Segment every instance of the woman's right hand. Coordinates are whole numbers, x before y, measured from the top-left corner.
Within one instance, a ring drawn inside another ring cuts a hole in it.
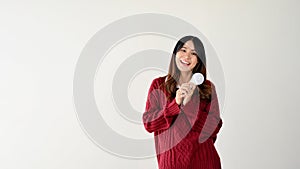
[[[184,105],[188,102],[189,102],[194,92],[196,87],[197,87],[196,85],[190,82],[188,83],[183,83],[180,88],[176,91],[176,103],[179,105],[183,104]]]
[[[186,91],[184,89],[180,88],[176,91],[176,95],[175,100],[176,98],[176,103],[179,105],[181,105],[184,99]]]

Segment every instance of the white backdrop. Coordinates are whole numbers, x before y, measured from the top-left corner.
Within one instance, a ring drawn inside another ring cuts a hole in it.
[[[300,70],[299,65],[300,13],[298,9],[300,3],[296,1],[236,1],[174,1],[170,2],[160,1],[143,2],[131,0],[126,2],[92,1],[78,1],[74,2],[58,1],[13,1],[0,1],[0,46],[0,72],[1,76],[0,91],[0,168],[7,169],[51,169],[55,168],[74,169],[100,168],[115,169],[123,168],[140,169],[148,169],[157,168],[156,159],[131,160],[118,157],[107,153],[94,144],[83,132],[77,119],[73,102],[73,78],[75,66],[80,53],[87,42],[95,33],[108,24],[123,17],[146,12],[168,14],[182,19],[196,26],[209,40],[215,48],[224,71],[226,84],[226,96],[224,111],[222,115],[224,123],[217,140],[216,145],[224,169],[251,169],[255,168],[290,169],[300,168],[299,154],[300,148],[297,144],[300,140],[299,128],[300,106],[298,102],[300,79],[297,74]],[[143,102],[134,102],[137,109],[144,107]],[[172,48],[174,44],[166,43],[166,48]],[[159,73],[153,72],[146,76],[153,76]],[[111,125],[118,130],[116,123]],[[110,116],[106,116],[108,122]]]

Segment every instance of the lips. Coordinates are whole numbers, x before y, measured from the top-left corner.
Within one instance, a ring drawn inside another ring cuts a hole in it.
[[[188,62],[180,59],[180,62],[184,65],[189,66],[191,64]]]

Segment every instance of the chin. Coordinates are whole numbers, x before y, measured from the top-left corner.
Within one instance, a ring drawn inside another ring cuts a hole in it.
[[[193,70],[188,69],[182,70],[184,69],[178,69],[182,72],[191,72]]]

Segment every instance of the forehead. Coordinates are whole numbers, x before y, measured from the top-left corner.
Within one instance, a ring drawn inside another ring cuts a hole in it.
[[[194,43],[190,40],[186,42],[183,46],[183,48],[188,48],[192,50],[195,50],[194,45]]]

